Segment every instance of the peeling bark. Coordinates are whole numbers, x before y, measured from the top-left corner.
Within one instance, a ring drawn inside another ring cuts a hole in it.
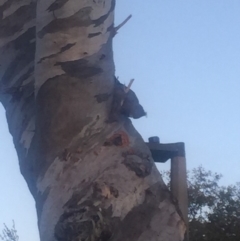
[[[0,2],[0,99],[5,108],[9,127],[18,154],[21,171],[36,202],[41,241],[83,241],[106,240],[119,241],[125,240],[134,241],[157,240],[172,241],[183,240],[185,225],[173,199],[162,180],[149,151],[141,137],[132,126],[129,116],[139,118],[145,113],[134,92],[125,96],[121,109],[117,110],[115,121],[109,121],[109,116],[113,110],[116,94],[116,83],[112,49],[112,39],[114,35],[114,0],[88,0],[84,1],[68,0],[43,0],[39,1],[27,0],[9,0]]]

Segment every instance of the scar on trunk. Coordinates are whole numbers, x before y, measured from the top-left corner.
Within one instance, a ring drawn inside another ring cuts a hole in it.
[[[137,176],[143,178],[151,174],[153,164],[149,156],[139,152],[127,152],[122,154],[124,159],[123,163],[129,170],[134,171]]]
[[[116,133],[108,139],[106,141],[104,144],[104,146],[114,146],[112,145],[124,147],[129,146],[130,142],[128,135],[128,134],[123,131],[120,131]]]

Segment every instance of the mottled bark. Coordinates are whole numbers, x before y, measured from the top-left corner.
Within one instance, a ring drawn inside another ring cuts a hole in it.
[[[127,117],[120,112],[116,122],[108,121],[112,106],[115,81],[112,48],[115,0],[20,0],[0,0],[0,98],[5,108],[9,127],[18,154],[21,171],[36,201],[41,241],[83,241],[106,240],[120,241],[124,240],[139,241],[155,240],[174,241],[183,240],[185,226],[176,205],[161,178],[152,159],[151,154],[141,137],[135,130]]]

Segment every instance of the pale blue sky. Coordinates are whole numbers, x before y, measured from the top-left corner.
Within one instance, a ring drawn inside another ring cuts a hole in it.
[[[134,15],[132,19],[123,27],[115,38],[114,48],[116,68],[116,74],[122,82],[128,83],[131,78],[136,78],[133,87],[149,116],[133,122],[136,127],[145,139],[153,135],[158,135],[163,143],[183,141],[186,146],[187,162],[189,169],[202,164],[205,168],[224,174],[223,183],[230,184],[240,180],[240,72],[240,0],[149,0],[145,1],[133,0],[121,0],[117,2],[116,15],[116,26],[130,14]],[[1,106],[0,111],[0,224],[4,222],[10,225],[14,218],[20,237],[20,241],[38,241],[36,217],[34,203],[25,183],[20,174],[16,155],[5,120],[4,111]]]

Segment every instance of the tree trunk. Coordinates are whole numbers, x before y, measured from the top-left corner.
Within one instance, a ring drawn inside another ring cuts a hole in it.
[[[162,180],[149,151],[140,135],[135,130],[128,116],[121,114],[117,108],[117,119],[111,122],[110,114],[114,107],[116,83],[112,49],[112,40],[114,36],[114,16],[115,0],[0,0],[0,99],[5,108],[9,127],[18,154],[21,172],[24,177],[35,200],[38,216],[38,223],[41,241],[93,241],[97,240],[106,241],[146,241],[151,240],[178,241],[183,240],[185,225],[172,197]]]

